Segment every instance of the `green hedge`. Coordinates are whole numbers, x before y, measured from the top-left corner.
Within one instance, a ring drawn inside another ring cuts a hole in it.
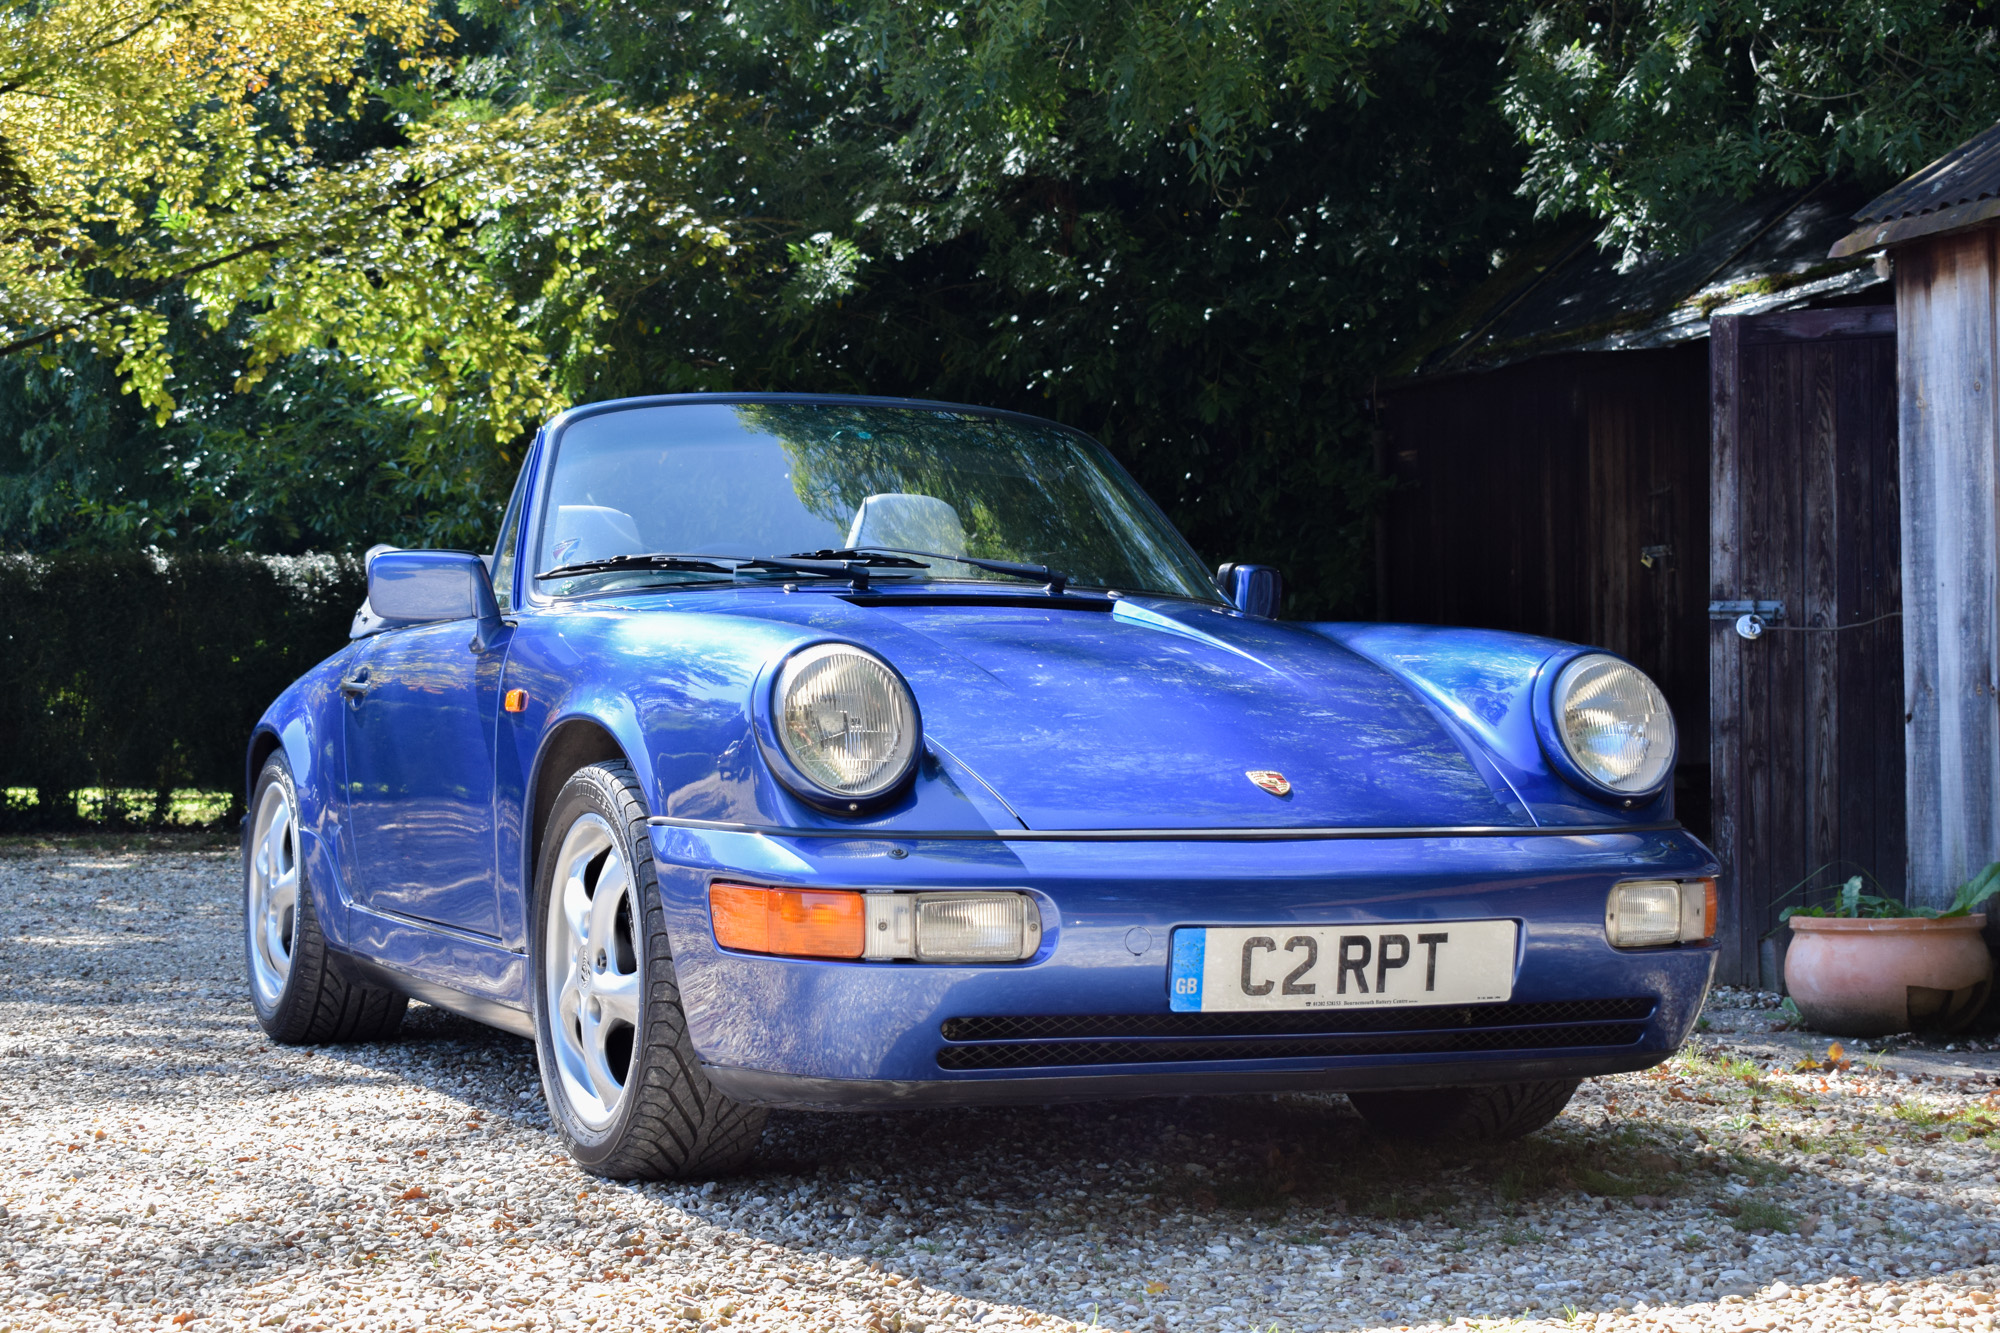
[[[177,787],[227,791],[240,807],[245,750],[251,726],[288,682],[341,646],[366,586],[356,557],[188,555],[165,558],[138,553],[0,557],[0,788],[33,788],[34,804],[8,800],[0,810],[0,824],[43,827],[76,821],[74,795],[85,788],[136,789],[152,794],[143,811],[100,810],[107,820],[164,811]]]

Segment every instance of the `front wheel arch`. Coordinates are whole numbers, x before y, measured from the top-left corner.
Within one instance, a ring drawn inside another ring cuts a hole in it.
[[[630,757],[610,731],[593,718],[572,718],[558,724],[545,738],[535,764],[532,792],[524,832],[524,871],[521,881],[531,899],[536,875],[539,866],[547,824],[561,790],[575,773],[592,764],[624,762],[630,764]]]
[[[266,726],[259,726],[251,739],[246,761],[245,801],[247,810],[265,766],[273,754],[282,749],[282,741],[276,731]]]

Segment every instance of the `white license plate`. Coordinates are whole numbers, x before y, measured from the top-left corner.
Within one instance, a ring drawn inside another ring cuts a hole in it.
[[[1193,1012],[1409,1006],[1509,1001],[1515,970],[1518,923],[1512,919],[1471,921],[1322,926],[1186,927],[1172,933],[1171,1010]]]

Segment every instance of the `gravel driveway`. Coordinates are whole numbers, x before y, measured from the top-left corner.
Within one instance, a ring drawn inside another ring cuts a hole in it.
[[[544,1120],[528,1044],[418,1005],[397,1043],[316,1050],[268,1048],[241,992],[235,860],[223,854],[69,854],[0,858],[0,1330],[134,1328],[785,1328],[888,1331],[996,1326],[1304,1330],[1524,1319],[1592,1328],[1993,1328],[1996,1103],[1989,1081],[1735,1063],[1719,1040],[1663,1069],[1590,1085],[1555,1127],[1501,1152],[1454,1157],[1371,1141],[1340,1098],[1247,1096],[1046,1109],[918,1112],[894,1117],[776,1114],[751,1174],[713,1183],[635,1187],[597,1182],[572,1169]],[[1710,1007],[1716,1027],[1754,1026],[1754,996]]]

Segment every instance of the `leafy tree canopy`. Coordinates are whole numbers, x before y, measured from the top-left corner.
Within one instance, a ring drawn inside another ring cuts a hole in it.
[[[1533,5],[1512,50],[1502,99],[1506,115],[1530,150],[1523,186],[1546,215],[1577,211],[1603,220],[1602,241],[1632,254],[1689,240],[1691,219],[1703,198],[1747,195],[1762,187],[1799,187],[1842,174],[1881,185],[1908,174],[2000,119],[2000,44],[1985,0],[1558,0]]]
[[[504,108],[443,95],[450,66],[439,52],[456,34],[423,0],[15,0],[0,19],[0,355],[34,352],[55,366],[66,343],[111,360],[128,388],[163,422],[177,410],[174,345],[194,329],[228,336],[233,364],[220,368],[241,391],[282,362],[313,350],[337,354],[340,372],[375,389],[381,410],[432,418],[426,439],[460,429],[502,443],[565,401],[535,321],[561,329],[574,350],[589,351],[591,332],[609,311],[596,268],[607,245],[644,237],[655,270],[726,256],[730,238],[684,199],[688,157],[702,148],[695,101],[681,97],[639,110],[604,99]],[[377,93],[400,107],[389,141],[343,157],[318,150],[329,122],[357,118]],[[521,253],[508,285],[496,280],[489,256],[503,242]],[[454,485],[416,467],[416,485]],[[370,65],[386,65],[394,87],[370,78]]]
[[[1050,415],[1104,438],[1209,559],[1270,559],[1288,571],[1293,615],[1366,610],[1377,370],[1554,215],[1585,214],[1629,252],[1681,243],[1711,197],[1846,174],[1891,179],[2000,116],[1989,9],[1963,0],[1786,0],[1773,6],[1550,0],[986,0],[731,0],[695,7],[640,0],[381,0],[113,0],[156,20],[133,35],[256,31],[262,43],[198,48],[258,71],[199,93],[157,76],[158,113],[123,110],[143,79],[108,70],[140,57],[59,38],[44,15],[87,28],[97,0],[36,0],[0,32],[23,73],[0,79],[5,159],[0,322],[34,357],[0,362],[0,540],[12,544],[361,545],[375,538],[469,544],[489,539],[525,424],[563,401],[695,388],[848,390],[966,400]],[[123,151],[107,127],[97,186],[60,186],[61,132],[28,111],[59,65],[143,132]],[[146,412],[101,407],[94,348],[146,397]],[[327,52],[307,80],[288,40]]]

